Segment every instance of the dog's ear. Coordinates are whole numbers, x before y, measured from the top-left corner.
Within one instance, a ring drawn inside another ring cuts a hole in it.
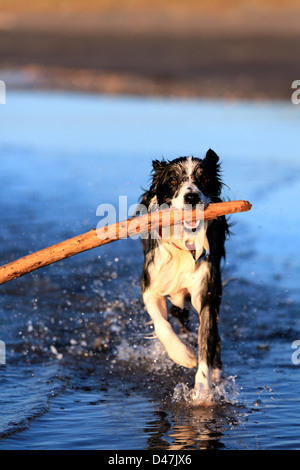
[[[160,171],[165,168],[165,167],[167,164],[168,163],[164,160],[161,161],[157,160],[153,160],[152,163],[153,168],[154,172]]]
[[[221,192],[222,186],[221,176],[221,172],[219,160],[219,156],[211,149],[210,148],[207,152],[205,159],[203,160],[203,164],[205,171],[207,171],[210,180],[210,184],[213,184],[214,189],[212,190],[213,194],[217,195],[219,196]]]
[[[219,156],[211,149],[209,149],[206,154],[206,156],[204,160],[202,161],[212,166],[217,166],[217,165],[219,161]]]
[[[152,161],[153,170],[152,173],[153,179],[151,189],[153,189],[157,186],[158,182],[162,176],[165,168],[167,166],[167,162],[165,160],[159,161],[160,160],[156,160]]]

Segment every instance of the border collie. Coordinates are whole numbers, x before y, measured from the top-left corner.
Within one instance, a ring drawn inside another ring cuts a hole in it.
[[[172,232],[167,239],[161,232],[157,234],[150,233],[147,239],[142,240],[144,259],[142,282],[143,299],[147,310],[153,322],[156,336],[164,346],[170,358],[179,365],[189,368],[198,367],[195,379],[195,390],[209,390],[213,384],[220,380],[222,368],[218,327],[218,320],[222,291],[220,261],[225,255],[224,243],[229,229],[224,216],[210,222],[196,221],[183,224],[181,240],[175,239]],[[200,204],[205,208],[211,202],[220,202],[221,185],[219,158],[211,148],[203,159],[191,157],[181,157],[171,161],[153,161],[152,182],[149,190],[145,191],[141,198],[142,205],[147,207],[148,213],[166,204],[171,208],[183,209],[188,205],[193,208]],[[167,299],[171,301],[173,307],[184,316],[188,301],[198,313],[200,325],[198,335],[198,362],[192,349],[184,344],[168,322]]]

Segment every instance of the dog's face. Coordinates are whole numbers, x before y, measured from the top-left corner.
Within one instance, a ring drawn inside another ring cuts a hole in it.
[[[155,193],[158,205],[166,204],[182,210],[185,204],[189,204],[193,206],[200,204],[207,206],[210,202],[219,197],[221,189],[221,183],[219,175],[219,157],[210,149],[204,159],[192,157],[180,157],[170,162],[162,161],[157,160],[153,162],[153,182],[152,189],[155,189]]]
[[[194,209],[198,204],[205,208],[211,202],[216,201],[219,197],[221,190],[221,184],[219,172],[219,158],[214,151],[209,150],[204,159],[192,157],[181,157],[169,162],[157,160],[153,162],[153,183],[151,189],[155,191],[155,203],[160,206],[167,203],[169,207],[180,209],[192,206]]]
[[[219,158],[214,151],[209,150],[204,159],[192,157],[181,157],[171,161],[153,161],[153,180],[150,190],[151,198],[148,208],[151,208],[152,205],[160,207],[164,205],[178,209],[195,208],[205,209],[210,202],[218,202],[222,184],[220,178]],[[184,232],[178,238],[172,231],[169,236],[182,239],[181,248],[186,247],[188,242],[192,246],[197,245],[199,250],[198,256],[202,253],[203,247],[203,240],[207,228],[207,224],[201,225],[200,220],[182,224]],[[199,232],[202,232],[202,243],[201,237]]]

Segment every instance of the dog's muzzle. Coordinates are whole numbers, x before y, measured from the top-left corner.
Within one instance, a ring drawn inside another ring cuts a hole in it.
[[[192,192],[188,193],[184,196],[184,204],[189,206],[190,208],[195,209],[198,205],[198,208],[201,204],[204,210],[204,204],[199,193]],[[189,221],[191,222],[184,221],[184,226],[185,230],[191,231],[193,232],[197,230],[200,224],[200,220],[195,220],[193,221]]]
[[[193,192],[189,192],[191,193],[187,193],[184,197],[184,204],[189,205],[191,205],[193,208],[198,204],[204,203],[201,200],[200,194]]]

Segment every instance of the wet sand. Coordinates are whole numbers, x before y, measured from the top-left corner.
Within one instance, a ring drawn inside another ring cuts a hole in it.
[[[11,88],[33,88],[90,91],[112,94],[125,94],[224,98],[291,99],[291,83],[299,77],[298,56],[300,48],[300,31],[297,24],[300,6],[293,2],[289,8],[276,8],[262,7],[207,11],[187,9],[147,10],[81,11],[17,12],[4,12],[0,18],[0,77]]]

